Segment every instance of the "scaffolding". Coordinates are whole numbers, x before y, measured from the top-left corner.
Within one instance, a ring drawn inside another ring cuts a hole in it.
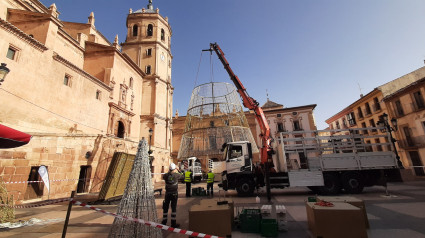
[[[184,132],[182,138],[178,155],[178,159],[183,159],[194,156],[201,158],[216,158],[221,161],[222,155],[221,148],[224,143],[236,141],[247,141],[251,142],[254,153],[258,152],[258,150],[240,101],[239,96],[234,86],[230,84],[222,82],[211,82],[195,87],[192,93],[187,113]]]
[[[157,222],[156,205],[154,195],[154,189],[151,177],[151,172],[149,163],[148,148],[147,142],[143,139],[140,142],[132,170],[131,171],[124,194],[119,205],[117,213],[122,216],[142,219],[146,221]],[[123,218],[115,218],[109,236],[110,238],[137,237],[162,237],[162,233],[160,229],[152,227],[136,222],[122,219]]]

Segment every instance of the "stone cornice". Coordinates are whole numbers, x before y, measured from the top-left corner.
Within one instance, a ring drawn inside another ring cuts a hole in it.
[[[39,8],[43,9],[46,13],[48,12],[48,8],[42,3],[38,0],[32,0],[31,3],[33,3],[39,7]]]
[[[140,119],[143,120],[150,120],[157,119],[165,121],[169,121],[170,119],[163,116],[158,115],[160,114],[155,113],[152,115],[140,115]]]
[[[134,113],[123,108],[118,106],[118,105],[112,102],[109,102],[108,104],[110,107],[122,112],[131,117],[133,117],[135,114]]]
[[[156,113],[152,115],[154,116],[154,117],[161,120],[165,120],[166,122],[167,118],[159,115],[159,114]]]
[[[35,21],[43,21],[48,20],[53,22],[60,28],[64,26],[64,24],[58,19],[51,15],[47,13],[34,12],[25,10],[17,9],[10,9],[9,7],[8,12],[8,14],[15,14],[26,15],[30,15],[37,18],[25,19],[24,17],[21,21],[25,22],[26,21],[34,22]]]
[[[146,80],[150,80],[156,82],[154,83],[158,83],[157,81],[161,82],[167,85],[167,87],[170,86],[173,88],[174,91],[174,87],[172,87],[171,82],[169,82],[165,80],[160,78],[160,76],[156,75],[150,75],[143,78]]]
[[[13,34],[29,44],[31,46],[38,50],[43,52],[49,49],[45,46],[45,45],[31,37],[10,23],[0,18],[0,27],[9,32]]]
[[[100,86],[109,91],[112,91],[112,88],[108,86],[98,79],[91,75],[85,71],[81,69],[64,58],[56,53],[57,52],[54,52],[53,57],[53,59],[59,62],[60,62],[69,68],[73,70],[78,73],[83,75],[89,79],[93,82]]]

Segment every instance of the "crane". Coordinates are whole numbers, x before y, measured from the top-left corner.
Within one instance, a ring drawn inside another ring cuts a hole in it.
[[[267,192],[268,200],[271,201],[270,186],[270,166],[272,163],[272,154],[274,153],[273,149],[271,145],[272,139],[270,135],[270,128],[266,118],[262,109],[258,102],[254,98],[250,97],[242,83],[238,77],[233,71],[224,55],[224,53],[220,47],[217,43],[210,43],[210,49],[204,50],[205,51],[215,52],[230,77],[230,78],[236,87],[239,94],[242,99],[243,105],[250,110],[254,112],[257,121],[260,127],[261,132],[260,135],[262,145],[260,149],[261,163],[265,168],[265,173]]]

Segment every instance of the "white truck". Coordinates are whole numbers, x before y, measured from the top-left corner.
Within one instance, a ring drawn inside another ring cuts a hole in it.
[[[202,167],[200,160],[196,157],[190,157],[183,160],[182,161],[180,165],[180,169],[185,172],[186,171],[190,169],[191,170],[192,170],[194,182],[198,182],[201,181],[203,176]]]
[[[270,188],[277,188],[305,186],[318,193],[325,194],[338,194],[343,189],[347,193],[361,193],[365,186],[384,185],[386,177],[394,174],[399,175],[397,160],[392,148],[389,135],[378,134],[377,131],[382,128],[358,128],[350,130],[306,131],[283,132],[279,133],[275,141],[274,149],[278,152],[273,155],[273,167],[270,173]],[[231,142],[223,145],[223,159],[226,163],[226,169],[222,174],[222,186],[225,190],[236,189],[239,195],[252,195],[255,189],[266,185],[263,166],[253,164],[252,159],[251,144],[245,140],[240,142]]]

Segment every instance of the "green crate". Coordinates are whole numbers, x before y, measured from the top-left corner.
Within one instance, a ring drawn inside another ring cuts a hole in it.
[[[192,188],[192,196],[206,196],[206,190],[202,187],[195,187],[197,188]]]
[[[278,227],[277,220],[275,219],[262,219],[261,222],[261,235],[265,237],[276,237],[278,234]]]
[[[260,209],[244,209],[240,215],[239,217],[240,223],[241,231],[245,233],[260,233],[261,229],[261,216]]]
[[[317,201],[316,197],[308,197],[308,202],[317,202]]]

